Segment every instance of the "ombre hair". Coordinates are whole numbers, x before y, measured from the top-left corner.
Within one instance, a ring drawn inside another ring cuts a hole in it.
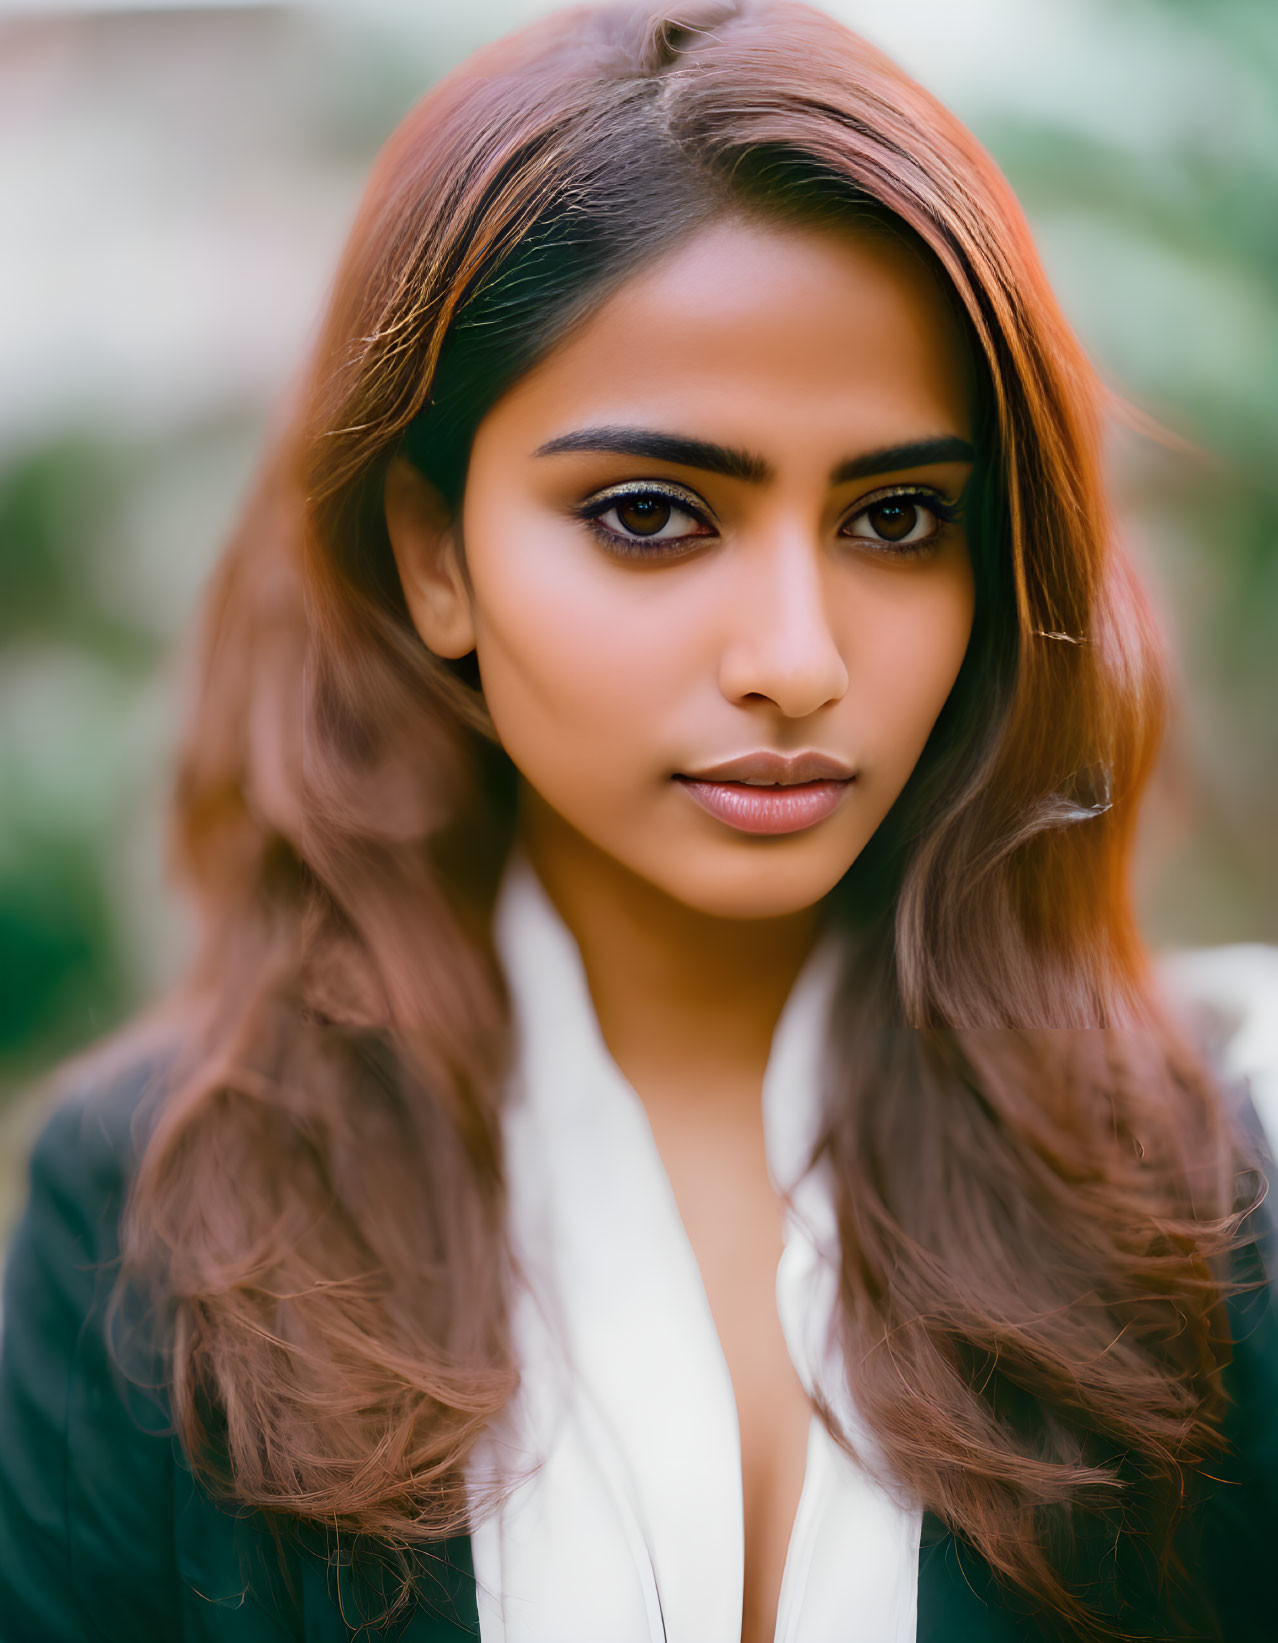
[[[1094,1524],[1147,1546],[1175,1574],[1179,1509],[1220,1440],[1227,1252],[1238,1239],[1240,1146],[1213,1080],[1162,1010],[1132,912],[1128,878],[1137,803],[1159,743],[1165,698],[1157,635],[1107,516],[1100,475],[1101,389],[1050,294],[1019,207],[994,164],[956,118],[855,33],[797,0],[572,6],[485,49],[448,76],[405,119],[376,162],[316,344],[205,597],[173,802],[171,863],[197,915],[192,961],[157,1010],[173,1046],[127,1207],[124,1280],[158,1286],[177,1431],[205,1486],[254,1508],[406,1550],[468,1529],[467,1455],[516,1388],[499,1117],[511,1034],[488,915],[513,828],[514,774],[495,737],[474,666],[432,656],[410,622],[382,517],[387,463],[405,452],[457,510],[473,432],[496,399],[634,270],[719,216],[899,233],[929,261],[963,324],[975,369],[979,445],[969,529],[978,589],[974,635],[953,693],[905,791],[833,898],[851,938],[822,1145],[838,1181],[845,1350],[856,1401],[893,1477],[1028,1600],[1076,1636],[1118,1636],[1119,1624],[1070,1580],[1072,1546]]]

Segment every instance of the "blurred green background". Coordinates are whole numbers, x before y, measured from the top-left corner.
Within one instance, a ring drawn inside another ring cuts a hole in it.
[[[0,1232],[32,1122],[22,1092],[61,1056],[95,1039],[166,982],[184,950],[183,912],[164,885],[160,824],[176,721],[176,646],[235,511],[273,405],[305,347],[373,153],[421,91],[476,44],[551,6],[531,0],[348,5],[0,6],[0,1156]],[[1021,197],[1064,305],[1111,385],[1194,444],[1196,455],[1120,435],[1111,461],[1123,527],[1145,567],[1176,643],[1182,677],[1176,723],[1147,814],[1139,884],[1145,929],[1161,951],[1278,940],[1278,2],[1267,0],[830,0],[825,5],[883,46],[958,112],[989,147]]]

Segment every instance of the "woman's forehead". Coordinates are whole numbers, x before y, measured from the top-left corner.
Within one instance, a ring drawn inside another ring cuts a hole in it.
[[[776,468],[789,467],[795,454],[817,455],[831,466],[862,451],[942,436],[970,437],[970,376],[963,337],[944,292],[922,258],[900,239],[878,232],[768,225],[733,219],[709,225],[632,276],[610,295],[491,409],[488,436],[521,441],[529,453],[580,428],[618,425],[674,430],[756,450]]]

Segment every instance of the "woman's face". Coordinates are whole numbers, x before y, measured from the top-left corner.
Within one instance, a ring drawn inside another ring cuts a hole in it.
[[[973,621],[973,576],[957,505],[972,464],[968,369],[961,337],[932,276],[914,252],[883,232],[763,226],[737,219],[717,221],[633,278],[489,410],[474,438],[461,517],[468,588],[451,537],[435,535],[402,463],[387,487],[388,522],[411,610],[427,645],[453,656],[474,647],[490,716],[525,785],[525,822],[543,853],[596,849],[682,903],[727,918],[783,916],[815,905],[851,866],[904,786],[957,676]]]

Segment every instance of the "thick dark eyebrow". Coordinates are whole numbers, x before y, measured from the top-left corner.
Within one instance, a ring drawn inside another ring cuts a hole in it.
[[[765,483],[776,475],[771,463],[758,454],[690,437],[647,429],[618,426],[601,426],[573,431],[549,440],[535,450],[535,457],[565,452],[605,452],[662,460],[753,483]],[[946,435],[886,447],[845,459],[836,464],[828,479],[832,486],[870,475],[885,474],[917,466],[951,462],[974,462],[974,446],[958,436]]]

